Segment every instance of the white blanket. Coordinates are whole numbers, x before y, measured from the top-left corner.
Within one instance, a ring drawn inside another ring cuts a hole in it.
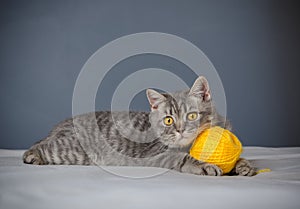
[[[69,209],[83,208],[87,209],[94,208],[126,208],[130,209],[139,208],[168,208],[172,209],[181,208],[198,208],[203,209],[214,208],[265,209],[300,209],[300,147],[290,148],[277,148],[245,147],[243,156],[249,159],[260,168],[270,168],[272,172],[262,173],[254,177],[240,177],[226,176],[218,177],[198,176],[170,171],[158,168],[118,167],[76,166],[36,166],[23,164],[21,157],[24,151],[16,150],[0,150],[0,209],[15,209],[19,208],[26,209],[58,208]],[[158,173],[162,174],[147,178],[126,178],[111,174],[110,171],[122,175],[140,177]]]

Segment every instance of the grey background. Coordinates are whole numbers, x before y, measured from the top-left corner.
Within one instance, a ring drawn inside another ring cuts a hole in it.
[[[71,116],[72,112],[72,92],[77,77],[86,60],[99,48],[110,41],[122,36],[138,32],[152,31],[170,33],[191,41],[206,54],[215,66],[223,82],[227,98],[228,117],[233,123],[235,132],[245,145],[274,146],[300,146],[300,140],[298,136],[299,114],[299,45],[300,29],[299,6],[293,1],[198,1],[74,1],[18,1],[0,1],[0,93],[1,97],[0,148],[27,148],[36,141],[46,136],[50,129],[59,121]],[[123,61],[113,68],[102,83],[97,96],[97,109],[109,109],[111,96],[118,83],[130,73],[143,68],[163,68],[175,73],[191,85],[196,77],[187,67],[173,59],[156,55],[141,55]],[[131,109],[149,110],[144,92],[140,92],[132,102]]]

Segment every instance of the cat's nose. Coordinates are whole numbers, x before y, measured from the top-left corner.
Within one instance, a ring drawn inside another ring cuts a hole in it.
[[[186,130],[184,129],[176,129],[177,132],[181,134]]]

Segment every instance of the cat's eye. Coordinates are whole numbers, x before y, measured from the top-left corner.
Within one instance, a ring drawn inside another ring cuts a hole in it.
[[[174,121],[172,117],[170,116],[166,116],[164,119],[164,124],[168,126],[172,125]]]
[[[195,112],[191,112],[193,113],[189,113],[187,116],[187,118],[189,121],[193,121],[197,119],[198,118],[198,114]]]

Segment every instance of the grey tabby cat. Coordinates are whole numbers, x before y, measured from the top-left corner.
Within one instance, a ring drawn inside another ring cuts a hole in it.
[[[151,108],[151,112],[112,112],[104,111],[85,114],[68,119],[58,124],[50,133],[46,138],[33,145],[29,150],[24,153],[23,159],[24,163],[40,165],[55,164],[98,165],[131,166],[142,166],[159,167],[177,170],[181,172],[201,175],[222,176],[222,171],[218,166],[196,160],[189,155],[187,151],[198,134],[207,128],[218,125],[230,129],[229,123],[217,113],[212,103],[208,83],[206,79],[200,76],[189,90],[173,93],[175,94],[160,93],[151,89],[147,89],[147,95]],[[255,174],[255,170],[246,159],[240,159],[230,174],[236,175],[251,176]]]

